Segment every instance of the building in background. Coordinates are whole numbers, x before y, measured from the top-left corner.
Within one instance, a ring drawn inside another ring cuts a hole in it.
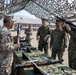
[[[21,29],[25,29],[28,28],[28,25],[31,24],[34,31],[37,31],[38,29],[42,24],[42,20],[37,18],[38,19],[28,17],[22,16],[14,16],[15,23],[14,24],[14,30],[16,30],[18,25],[20,24],[21,25]],[[48,22],[48,24],[50,28],[51,29],[53,30],[55,28],[55,24],[54,23],[50,23],[50,26],[49,24]]]
[[[15,20],[13,30],[17,30],[17,26],[20,24],[21,25],[21,29],[25,29],[29,27],[28,26],[30,23],[32,25],[32,29],[35,31],[39,30],[38,29],[42,24],[42,20],[38,18],[37,19],[35,18],[30,17],[20,16],[18,15],[17,17],[15,14],[14,18],[14,22]],[[54,23],[50,23],[50,26],[49,24],[48,22],[48,24],[50,28],[51,29],[53,30],[55,28],[55,24]],[[3,22],[3,18],[1,21],[0,19],[0,26],[4,25],[3,24],[2,20]]]
[[[21,29],[25,29],[28,28],[28,25],[31,24],[34,31],[38,30],[39,26],[41,26],[41,22],[42,23],[40,19],[35,19],[30,17],[20,16],[14,16],[14,21],[15,19],[14,26],[14,30],[16,30],[18,25],[20,24],[21,25]]]

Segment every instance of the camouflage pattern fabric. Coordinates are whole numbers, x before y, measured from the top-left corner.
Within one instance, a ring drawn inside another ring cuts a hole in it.
[[[58,59],[61,60],[63,55],[62,49],[67,47],[67,37],[65,32],[61,29],[56,29],[52,31],[51,35],[50,46],[52,49],[52,56],[55,60],[56,58],[56,53],[58,55]]]
[[[11,71],[11,68],[13,60],[13,51],[15,47],[13,43],[13,41],[9,30],[8,30],[4,25],[0,31],[0,75],[10,75]]]
[[[47,53],[48,55],[48,38],[49,38],[48,36],[46,41],[44,41],[44,37],[48,35],[50,36],[50,28],[47,26],[42,26],[38,29],[37,36],[40,36],[38,47],[39,50],[43,51],[43,48],[46,55]]]
[[[69,65],[70,67],[76,70],[76,32],[69,31],[69,33],[71,36],[69,44],[68,53]]]
[[[1,53],[0,54],[0,66],[1,64],[0,69],[0,75],[10,75],[11,73],[12,64],[13,60],[13,53],[11,52],[7,52],[9,53],[5,52],[7,53],[3,52]]]
[[[30,44],[32,32],[32,29],[29,29],[29,28],[25,30],[26,38],[25,38],[27,43],[29,43]]]

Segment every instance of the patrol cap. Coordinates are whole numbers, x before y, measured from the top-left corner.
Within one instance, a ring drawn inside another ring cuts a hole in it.
[[[58,23],[62,21],[58,19],[57,20],[56,18],[56,23]]]
[[[31,26],[31,24],[28,24],[28,26]]]
[[[3,22],[6,23],[10,21],[14,21],[13,16],[9,15],[4,15],[4,17]]]
[[[42,17],[42,21],[49,21],[47,19],[43,18]]]

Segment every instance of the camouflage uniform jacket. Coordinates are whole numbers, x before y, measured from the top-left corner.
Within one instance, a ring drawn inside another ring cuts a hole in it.
[[[56,29],[54,30],[53,30],[51,34],[50,47],[56,48],[57,49],[66,48],[67,46],[67,37],[65,33],[62,29]]]
[[[74,52],[76,52],[76,31],[75,33],[71,31],[69,31],[69,33],[71,36],[69,44],[69,49],[67,50]]]
[[[48,39],[50,36],[50,32],[51,32],[49,27],[47,26],[43,26],[43,25],[38,29],[37,36],[40,36],[40,38],[39,42],[43,42],[44,41],[44,37],[48,35],[48,37],[46,41],[48,44]]]
[[[26,40],[30,40],[31,38],[30,37],[32,34],[32,29],[29,29],[29,28],[25,30],[26,38]]]
[[[0,30],[0,75],[10,75],[11,71],[11,68],[13,60],[13,51],[17,46],[18,45],[14,45],[13,42],[10,32],[7,28],[8,27],[3,26]]]
[[[13,40],[11,36],[10,32],[4,25],[0,31],[0,50],[1,52],[5,52],[6,51],[7,52],[14,49],[15,45],[13,44]]]
[[[69,64],[70,67],[76,70],[76,32],[70,31],[67,32],[69,33],[71,37],[70,38],[68,51]]]

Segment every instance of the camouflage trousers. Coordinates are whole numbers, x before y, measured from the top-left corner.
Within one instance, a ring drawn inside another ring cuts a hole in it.
[[[75,70],[76,70],[76,51],[68,51],[68,55],[69,63],[69,67]]]
[[[11,74],[11,70],[13,59],[13,52],[7,52],[9,53],[3,52],[1,52],[0,55],[0,75],[10,75]]]
[[[56,55],[57,55],[59,60],[62,60],[63,58],[63,53],[61,49],[52,48],[52,58],[56,59]]]
[[[48,55],[48,43],[46,42],[41,42],[43,43],[39,43],[38,48],[40,51],[43,51],[44,48],[44,53]]]

